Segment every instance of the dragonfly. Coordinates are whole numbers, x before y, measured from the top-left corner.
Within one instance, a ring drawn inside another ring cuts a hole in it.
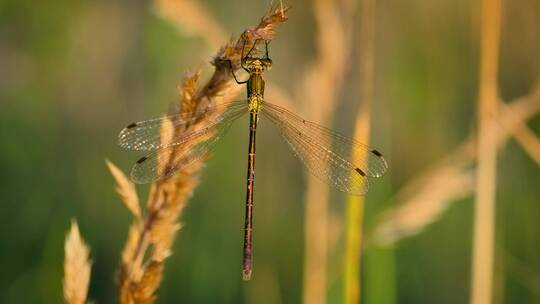
[[[135,163],[131,172],[131,179],[136,183],[147,183],[164,179],[177,173],[199,159],[206,157],[233,122],[245,114],[249,113],[249,133],[245,211],[242,275],[244,280],[250,280],[253,267],[253,200],[255,176],[256,134],[259,118],[262,116],[277,127],[285,141],[294,153],[314,176],[341,191],[353,195],[364,195],[368,189],[368,178],[372,177],[377,178],[382,176],[388,168],[387,162],[379,151],[328,129],[316,123],[304,119],[284,108],[264,100],[265,81],[262,73],[271,68],[272,62],[268,54],[268,45],[269,41],[265,40],[265,57],[254,55],[254,49],[259,42],[255,41],[250,50],[245,54],[245,41],[242,50],[240,65],[250,75],[247,80],[241,81],[236,77],[231,60],[229,61],[231,73],[237,84],[247,86],[247,100],[227,102],[208,106],[222,115],[217,116],[203,117],[209,112],[208,108],[194,113],[182,113],[130,124],[119,133],[119,145],[125,148],[150,152]],[[202,116],[204,122],[203,127],[177,135],[165,140],[159,134],[165,123],[177,127],[192,124]],[[179,160],[175,165],[164,169],[159,165],[174,156]],[[174,150],[182,145],[191,147],[173,156]],[[360,161],[352,161],[350,155],[363,155]]]

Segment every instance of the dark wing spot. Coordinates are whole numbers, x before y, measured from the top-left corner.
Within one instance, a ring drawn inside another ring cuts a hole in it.
[[[133,123],[129,124],[126,128],[126,129],[130,129],[135,127],[138,125],[136,123]]]
[[[357,167],[356,169],[355,167],[355,171],[357,172],[362,176],[366,176],[366,175],[361,169]]]
[[[375,155],[379,157],[383,156],[382,155],[380,152],[374,149],[371,151],[374,155]]]
[[[141,158],[135,163],[139,164],[145,161],[147,158],[146,156],[145,156]]]

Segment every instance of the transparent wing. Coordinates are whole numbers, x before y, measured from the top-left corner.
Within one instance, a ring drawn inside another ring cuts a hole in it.
[[[182,133],[177,136],[173,136],[168,145],[160,144],[160,147],[156,150],[138,160],[133,167],[131,173],[131,179],[136,183],[143,184],[169,177],[175,174],[181,169],[189,167],[197,160],[207,157],[210,151],[218,140],[223,136],[235,120],[247,112],[247,106],[243,102],[243,107],[233,106],[229,107],[226,111],[217,118],[202,122],[201,126],[190,132]],[[171,125],[172,122],[165,121],[164,126]]]
[[[307,121],[287,110],[271,103],[265,102],[262,108],[262,113],[278,127],[283,137],[295,154],[305,165],[310,172],[323,181],[336,187],[343,192],[355,195],[361,195],[366,193],[368,189],[368,177],[381,177],[388,167],[381,153],[374,149],[332,131],[313,122]],[[365,155],[364,160],[354,164],[350,161],[352,152],[356,155]]]
[[[236,101],[226,103],[211,105],[195,112],[170,115],[159,118],[133,123],[129,124],[119,133],[118,140],[120,146],[127,149],[133,150],[152,151],[174,144],[182,138],[172,137],[165,142],[161,136],[162,128],[165,120],[169,126],[174,129],[192,124],[202,119],[208,120],[209,123],[218,123],[227,117],[223,116],[215,116],[203,117],[207,113],[216,112],[220,113],[226,111],[234,111],[246,106],[246,101]]]

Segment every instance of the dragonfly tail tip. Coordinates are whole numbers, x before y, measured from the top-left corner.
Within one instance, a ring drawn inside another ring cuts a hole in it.
[[[245,281],[249,281],[251,279],[251,275],[252,273],[251,269],[244,269],[243,272],[243,280]]]

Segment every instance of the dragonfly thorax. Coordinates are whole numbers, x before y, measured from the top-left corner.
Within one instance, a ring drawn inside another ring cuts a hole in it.
[[[249,78],[247,82],[247,96],[249,100],[253,97],[257,97],[262,99],[264,96],[265,81],[263,80],[262,75],[261,73],[251,73]]]

